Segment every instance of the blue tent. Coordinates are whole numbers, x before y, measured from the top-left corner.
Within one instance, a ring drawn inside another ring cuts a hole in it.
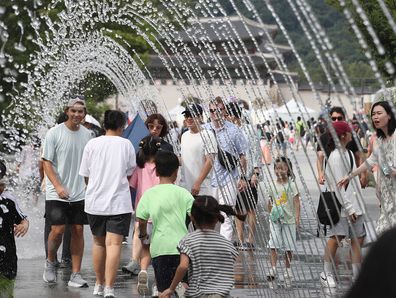
[[[139,148],[139,144],[141,140],[142,139],[149,134],[149,131],[146,126],[144,122],[138,113],[137,113],[133,120],[124,131],[122,135],[122,137],[126,138],[130,140],[135,150],[135,152],[138,152]]]

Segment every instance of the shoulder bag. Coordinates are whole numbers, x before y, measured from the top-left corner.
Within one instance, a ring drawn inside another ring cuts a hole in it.
[[[317,215],[320,223],[324,225],[329,225],[334,226],[339,222],[341,209],[342,206],[337,197],[335,192],[329,191],[324,191],[320,193],[319,203],[317,211]],[[349,173],[351,173],[353,169],[353,160],[352,153],[348,149],[348,153],[350,161],[350,165],[351,169]],[[344,188],[347,189],[348,185]],[[325,167],[326,169],[326,164]]]

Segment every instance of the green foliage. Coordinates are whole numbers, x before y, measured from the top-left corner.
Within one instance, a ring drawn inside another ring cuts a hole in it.
[[[355,36],[349,29],[349,24],[341,12],[327,4],[325,0],[306,0],[311,7],[314,14],[329,38],[330,41],[333,45],[334,51],[342,62],[342,64],[351,80],[360,82],[363,77],[367,82],[372,82],[366,79],[373,79],[374,76],[368,63],[362,52]],[[307,68],[310,75],[315,83],[328,83],[325,75],[320,66],[316,56],[302,29],[301,25],[295,15],[287,1],[269,1],[285,27],[297,50]],[[275,24],[275,20],[267,6],[267,1],[257,0],[252,0],[252,3],[255,7],[264,23]],[[305,78],[296,59],[285,59],[290,69],[299,73],[299,79],[305,83]],[[287,45],[287,41],[279,29],[279,32],[275,38],[275,42]],[[231,14],[235,12],[228,0],[223,0],[222,3],[227,12]],[[247,10],[242,3],[237,7],[246,17],[252,17],[252,13]],[[338,3],[338,0],[333,1]],[[305,25],[310,28],[308,24]]]
[[[352,13],[352,17],[356,23],[359,29],[362,33],[366,42],[368,43],[369,49],[377,64],[382,75],[393,83],[396,78],[394,73],[388,71],[386,65],[387,61],[395,70],[396,66],[396,36],[387,20],[385,15],[382,11],[380,6],[377,0],[358,0],[362,8],[382,45],[385,53],[383,54],[379,53],[377,47],[368,31],[367,27],[362,20],[351,0],[345,0],[345,7]],[[392,0],[384,0],[385,3],[394,21],[396,17],[396,1]],[[341,11],[343,9],[338,0],[326,0],[327,3],[332,6]]]
[[[86,100],[87,113],[91,115],[100,122],[102,122],[103,121],[104,113],[107,110],[111,108],[110,106],[102,102],[103,103],[99,103],[94,100],[95,99],[90,98]]]
[[[21,91],[21,85],[27,81],[27,71],[32,70],[33,65],[30,65],[31,55],[40,49],[32,40],[36,37],[29,14],[40,20],[41,24],[38,34],[43,38],[51,38],[51,32],[43,22],[43,17],[48,17],[53,21],[59,20],[59,13],[65,9],[64,1],[41,0],[39,7],[37,1],[15,0],[2,0],[0,6],[4,11],[0,16],[0,49],[4,46],[5,59],[0,58],[0,113],[11,103],[12,95]],[[151,47],[138,31],[133,29],[129,26],[116,23],[111,19],[106,23],[97,23],[93,26],[87,23],[85,28],[86,32],[99,30],[114,40],[126,49],[131,56],[139,55],[138,64],[149,62],[148,58]],[[164,8],[160,0],[143,0],[133,3],[127,0],[102,0],[112,6],[116,6],[121,9],[126,5],[138,5],[142,8],[142,12],[137,12],[141,19],[130,21],[155,44],[152,34],[157,35],[156,28],[144,21],[145,11],[147,11],[147,15],[161,17],[173,27],[177,27],[172,14]],[[97,101],[101,101],[117,91],[113,87],[97,83],[104,78],[95,73],[87,76],[81,84],[87,89],[82,91],[87,98],[93,98]],[[21,51],[14,47],[19,44],[23,45],[26,49]],[[177,0],[178,3],[190,4],[190,0]],[[22,24],[25,34],[21,35],[21,30],[18,24]],[[170,6],[177,4],[171,1]],[[6,62],[1,66],[1,60]],[[46,30],[49,34],[45,34]]]

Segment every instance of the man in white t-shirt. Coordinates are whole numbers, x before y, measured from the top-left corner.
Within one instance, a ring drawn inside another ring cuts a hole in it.
[[[85,100],[80,97],[75,97],[70,99],[65,110],[68,120],[50,129],[46,135],[42,157],[44,170],[46,175],[46,200],[45,213],[51,225],[51,231],[48,237],[48,255],[43,276],[44,281],[50,283],[56,283],[55,261],[56,259],[56,253],[61,243],[66,224],[70,224],[72,232],[71,241],[72,273],[68,285],[72,287],[88,287],[87,283],[80,275],[82,257],[84,248],[83,225],[88,223],[84,209],[85,185],[83,177],[79,176],[79,170],[83,152],[85,146],[91,138],[91,133],[84,126],[80,125],[86,114]]]
[[[213,190],[210,179],[210,175],[212,168],[212,163],[217,153],[217,145],[215,137],[212,131],[201,129],[203,109],[199,104],[194,104],[189,106],[182,113],[185,117],[188,130],[182,135],[181,140],[182,177],[182,185],[194,195],[213,195]]]

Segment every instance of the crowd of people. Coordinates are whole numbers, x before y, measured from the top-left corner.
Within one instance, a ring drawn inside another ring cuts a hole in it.
[[[107,297],[115,297],[114,284],[117,276],[123,239],[129,235],[130,224],[134,220],[131,259],[121,270],[137,276],[139,294],[146,295],[150,292],[147,271],[150,264],[154,267],[155,280],[152,296],[169,297],[176,291],[185,291],[185,297],[226,297],[234,285],[233,266],[239,250],[254,250],[256,246],[256,211],[260,193],[268,193],[270,268],[266,278],[271,288],[277,285],[277,261],[280,251],[285,253],[284,283],[287,288],[292,286],[293,273],[291,265],[296,242],[296,232],[300,224],[301,203],[292,163],[287,156],[291,144],[295,150],[309,145],[316,149],[318,183],[336,195],[335,199],[338,203],[338,217],[331,218],[324,259],[324,270],[319,277],[324,287],[335,288],[337,284],[334,276],[336,251],[344,237],[351,239],[351,252],[353,280],[357,280],[362,262],[361,248],[366,232],[364,222],[365,211],[362,190],[367,184],[367,172],[376,166],[377,195],[381,205],[377,231],[380,235],[395,225],[396,219],[395,191],[396,187],[396,118],[388,101],[375,102],[370,113],[375,134],[370,146],[370,155],[366,160],[353,126],[347,121],[343,108],[335,107],[317,123],[314,118],[305,122],[299,116],[296,123],[287,123],[280,119],[274,124],[269,121],[254,128],[243,116],[243,108],[235,102],[226,102],[218,96],[208,103],[209,121],[204,123],[204,107],[196,103],[187,106],[183,112],[186,129],[179,130],[173,122],[171,127],[161,114],[150,114],[145,121],[149,134],[140,141],[137,153],[130,141],[121,136],[126,124],[125,113],[110,109],[104,113],[104,134],[96,137],[82,124],[87,112],[84,99],[80,97],[71,97],[65,109],[65,118],[47,132],[43,142],[40,160],[43,171],[40,177],[45,180],[45,243],[46,257],[43,280],[48,283],[57,283],[57,268],[62,265],[71,267],[70,287],[88,287],[88,283],[80,273],[84,249],[84,225],[89,225],[93,238],[92,257],[96,280],[92,294]],[[0,275],[10,281],[7,290],[12,291],[12,282],[16,275],[16,257],[14,235],[23,236],[28,231],[28,219],[20,210],[15,198],[5,190],[5,183],[1,179],[0,228],[9,234],[0,243],[7,248],[7,256],[0,250]],[[272,186],[263,192],[260,188],[264,165],[272,165],[276,177]],[[62,261],[58,263],[57,252],[63,241]],[[176,142],[180,143],[180,149],[173,148]],[[1,167],[1,175],[5,175],[5,167]],[[165,137],[171,132],[170,143]],[[274,153],[272,143],[277,143]]]

